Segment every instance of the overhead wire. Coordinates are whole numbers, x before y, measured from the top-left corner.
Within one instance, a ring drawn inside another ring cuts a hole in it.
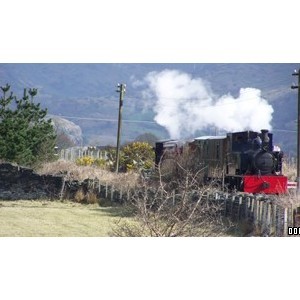
[[[59,115],[51,114],[51,116],[52,116],[69,119],[87,120],[92,121],[96,121],[113,122],[118,122],[118,119],[99,118],[87,117],[70,116],[60,115]],[[152,123],[156,124],[156,122],[155,121],[145,120],[133,120],[123,119],[122,122],[133,123]]]
[[[97,118],[87,117],[68,116],[60,115],[53,115],[52,113],[52,116],[64,118],[69,119],[86,120],[91,121],[95,121],[114,122],[118,122],[118,120],[116,119]],[[127,123],[143,123],[158,124],[157,122],[148,120],[131,120],[125,119],[121,121]],[[277,129],[275,128],[271,130],[273,131],[272,132],[278,131],[277,132],[295,133],[298,131],[294,130],[282,129]]]
[[[114,122],[118,122],[118,119],[98,118],[88,117],[70,116],[56,115],[52,115],[55,116],[69,119],[86,120],[95,121]],[[200,105],[197,107],[201,108],[217,106],[231,105],[237,103],[250,101],[256,98],[239,99],[232,97],[233,101],[225,103],[213,103],[204,105]],[[273,88],[274,91],[274,85],[282,85],[286,86],[286,80],[282,79],[274,83],[274,80],[272,83],[257,87],[252,87],[261,90],[269,88]],[[154,121],[148,120],[132,120],[124,119],[123,122],[130,123],[147,123],[158,124]],[[125,101],[128,100],[136,100],[139,98],[145,99],[145,97],[141,95],[142,96],[135,96],[128,94],[130,95],[126,95]],[[106,95],[108,96],[93,97],[94,100],[109,98],[111,99],[115,98],[111,95]],[[278,129],[273,129],[273,131],[288,132],[293,133],[297,130]],[[172,97],[173,98],[164,97],[160,97],[160,99],[169,100],[178,100],[178,98]],[[127,102],[127,105],[131,105],[136,106],[137,103]],[[195,74],[193,74],[194,78],[201,78]],[[193,101],[198,100],[197,97],[193,99],[187,99]],[[170,103],[168,103],[168,106],[174,106]],[[152,99],[155,100],[155,98]],[[287,89],[288,91],[288,86]]]
[[[159,97],[153,97],[149,96],[150,97],[146,98],[142,95],[131,95],[126,94],[125,102],[127,98],[127,100],[137,100],[141,98],[145,100],[155,100]],[[265,85],[264,86],[256,87],[250,87],[253,88],[261,90],[268,88],[273,88],[274,91],[274,85],[284,84],[285,87],[286,85],[286,80],[282,79],[274,83]],[[234,101],[234,103],[240,102],[244,102],[253,100],[255,98],[242,99],[238,100],[232,96],[231,96]],[[175,100],[173,101],[179,100],[179,98],[173,97],[160,97],[158,98],[162,100]],[[111,94],[110,96],[106,96],[96,97],[99,99],[108,98],[112,98]],[[132,106],[136,106],[136,103],[131,102],[127,102],[127,105]],[[218,106],[229,105],[233,103],[221,103],[223,104],[218,104]],[[198,107],[209,107],[213,105],[211,105],[202,105]],[[219,97],[219,99],[227,95],[231,95],[229,93]],[[197,98],[191,99],[190,98],[187,100],[191,100],[193,101],[198,100]],[[167,103],[169,107],[172,107],[171,103]],[[211,99],[215,102],[217,100],[213,99]],[[289,89],[289,87],[287,87],[287,92]]]

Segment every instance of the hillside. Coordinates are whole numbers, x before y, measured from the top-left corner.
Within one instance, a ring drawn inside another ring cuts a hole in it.
[[[123,134],[123,142],[132,140],[138,135],[145,132],[152,132],[162,139],[169,135],[167,129],[154,122],[155,112],[152,100],[146,96],[145,79],[149,72],[160,72],[164,70],[178,70],[190,75],[191,79],[202,78],[205,82],[205,86],[216,98],[230,94],[234,97],[239,97],[240,88],[255,88],[261,90],[261,94],[272,106],[274,110],[271,123],[277,144],[283,145],[287,153],[294,154],[296,146],[296,139],[295,128],[297,92],[289,89],[295,78],[291,76],[293,70],[298,68],[300,64],[0,64],[0,85],[9,83],[16,94],[21,95],[24,87],[35,87],[39,89],[37,100],[41,102],[43,107],[47,107],[50,114],[60,116],[73,122],[81,128],[84,144],[114,144],[116,139],[118,108],[118,93],[115,92],[117,82],[127,83],[127,91],[124,99],[123,116],[124,121],[122,130]],[[205,132],[208,128],[203,128],[199,133]],[[135,122],[137,121],[151,121],[149,122]]]

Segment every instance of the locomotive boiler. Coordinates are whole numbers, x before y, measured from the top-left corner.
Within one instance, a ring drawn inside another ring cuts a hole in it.
[[[200,168],[204,170],[204,177],[206,182],[217,181],[225,185],[230,189],[251,193],[280,194],[287,192],[287,177],[282,174],[282,167],[283,153],[278,147],[274,147],[273,142],[273,134],[264,129],[260,132],[248,131],[229,133],[225,136],[201,136],[188,143],[188,148],[194,158],[194,163]],[[177,153],[181,146],[178,141],[169,140],[156,143],[156,164],[163,157],[163,153]]]

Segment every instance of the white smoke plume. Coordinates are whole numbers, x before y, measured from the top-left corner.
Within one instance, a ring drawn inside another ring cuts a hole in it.
[[[171,138],[181,138],[191,136],[198,130],[215,127],[225,131],[236,131],[251,130],[258,131],[261,129],[271,129],[270,123],[272,119],[273,108],[267,101],[261,97],[261,91],[254,88],[241,88],[238,98],[235,98],[229,94],[219,97],[214,94],[207,82],[200,78],[194,78],[190,75],[176,70],[166,70],[159,72],[151,72],[144,78],[144,82],[147,86],[143,93],[145,99],[153,99],[153,109],[156,114],[154,119],[159,124],[167,129]]]

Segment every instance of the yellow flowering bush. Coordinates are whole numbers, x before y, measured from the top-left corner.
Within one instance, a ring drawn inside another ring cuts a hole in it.
[[[120,170],[127,171],[137,171],[148,170],[152,168],[154,164],[154,151],[152,147],[149,143],[145,142],[133,142],[123,147],[120,152]],[[95,166],[104,169],[116,170],[115,169],[116,153],[116,149],[110,149],[107,153],[107,158],[94,158],[90,156],[84,156],[76,160],[76,164],[80,166]]]
[[[76,159],[76,164],[82,166],[90,166],[94,163],[95,159],[89,156],[83,156],[83,157]]]
[[[155,154],[153,149],[151,145],[149,143],[145,142],[133,142],[129,144],[122,148],[122,155],[120,161],[122,167],[127,171],[150,169],[153,167]]]

